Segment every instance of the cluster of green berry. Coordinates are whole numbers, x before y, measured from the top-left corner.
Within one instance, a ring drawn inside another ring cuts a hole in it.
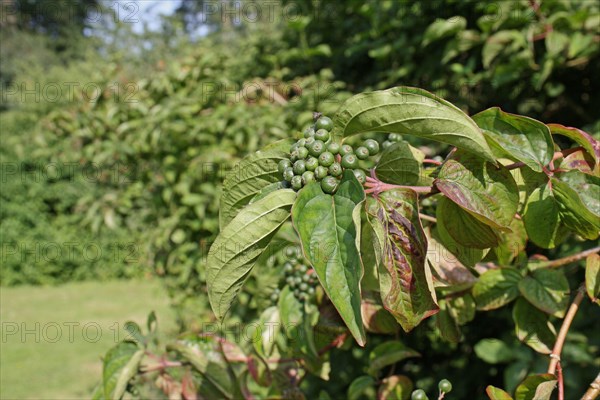
[[[388,137],[382,144],[383,149],[385,149],[389,147],[395,143],[398,142],[402,141],[402,136],[399,134],[392,133],[388,135]]]
[[[443,398],[443,394],[444,395],[448,393],[452,390],[452,385],[450,381],[446,379],[439,380],[438,386],[440,393],[439,399]],[[411,396],[411,400],[427,400],[429,399],[425,391],[421,389],[417,389],[412,392]]]
[[[359,147],[355,149],[347,144],[341,145],[333,141],[330,133],[333,127],[332,119],[321,115],[304,133],[304,137],[296,142],[290,149],[290,158],[280,161],[278,168],[285,181],[290,183],[293,190],[299,190],[304,186],[312,182],[319,181],[324,192],[330,194],[335,193],[344,169],[351,169],[358,180],[363,184],[366,180],[366,174],[359,166],[359,161],[375,155],[379,152],[379,143],[372,139],[368,139]]]
[[[289,247],[285,250],[286,261],[283,265],[283,275],[280,283],[280,287],[287,284],[293,292],[294,296],[300,301],[305,301],[314,295],[318,282],[316,275],[297,248]],[[270,297],[272,303],[276,303],[280,295],[281,291],[278,287],[272,293]]]

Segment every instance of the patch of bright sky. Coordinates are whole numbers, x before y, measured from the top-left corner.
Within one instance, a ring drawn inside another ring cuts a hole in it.
[[[157,30],[161,27],[160,20],[160,15],[172,15],[179,5],[181,1],[175,0],[139,0],[132,2],[123,2],[122,7],[137,7],[136,18],[132,16],[133,30],[137,33],[142,33],[145,25],[148,30]],[[132,12],[133,9],[123,10],[124,14],[128,11]],[[136,3],[134,5],[130,3]]]

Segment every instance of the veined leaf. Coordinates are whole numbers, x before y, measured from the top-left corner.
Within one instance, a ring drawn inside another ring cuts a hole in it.
[[[369,366],[368,373],[373,376],[377,376],[378,371],[389,365],[394,364],[407,358],[416,357],[420,357],[419,353],[407,347],[402,343],[398,341],[388,341],[376,346],[369,355]]]
[[[368,375],[363,375],[353,380],[348,389],[347,396],[348,400],[358,400],[366,397],[369,398],[374,398],[376,391],[376,382],[374,378]]]
[[[474,345],[474,350],[478,357],[489,364],[496,364],[509,362],[516,357],[517,352],[503,341],[495,338],[488,339],[483,339]]]
[[[503,390],[493,386],[489,385],[486,389],[486,392],[490,400],[513,400],[511,396]]]
[[[586,289],[587,293],[591,300],[599,304],[600,304],[600,299],[599,301],[600,293],[600,254],[590,254],[586,259],[586,270],[585,275]]]
[[[523,162],[534,171],[541,172],[543,167],[551,161],[554,154],[554,143],[549,128],[542,123],[531,118],[504,112],[500,108],[494,107],[474,115],[473,119],[482,130],[496,156],[504,157]]]
[[[423,174],[422,167],[422,162],[425,157],[424,153],[405,142],[397,142],[384,150],[375,168],[377,176],[381,181],[392,184],[405,185],[417,185],[426,186],[431,185],[433,180]]]
[[[456,152],[451,158],[444,162],[434,183],[441,192],[481,222],[494,228],[502,230],[510,230],[509,226],[517,210],[519,198],[517,185],[509,171],[502,166],[496,167],[475,156],[462,152]]]
[[[436,326],[439,334],[442,338],[448,342],[453,343],[457,343],[461,340],[462,334],[460,330],[456,321],[451,314],[446,300],[442,298],[439,302],[439,312],[436,316]]]
[[[377,393],[377,399],[384,400],[409,400],[414,387],[412,381],[406,375],[392,375],[383,379]]]
[[[553,135],[561,135],[569,138],[584,148],[594,160],[596,165],[600,163],[600,142],[584,131],[573,127],[568,127],[558,124],[547,124],[548,127]]]
[[[438,258],[437,263],[455,263],[457,261],[467,267],[473,268],[477,262],[481,261],[488,252],[488,250],[464,246],[457,242],[449,233],[446,228],[446,221],[438,219],[438,222],[435,227],[431,229],[431,238],[436,241],[438,246],[444,246],[437,251],[438,249],[434,248],[434,253]],[[429,248],[427,253],[430,253]]]
[[[530,240],[537,245],[544,248],[554,248],[560,239],[560,233],[561,222],[558,205],[551,190],[547,184],[546,183],[534,190],[528,198],[523,215],[523,222],[527,233]]]
[[[550,323],[548,316],[530,304],[527,300],[520,298],[516,302],[513,309],[513,319],[515,323],[515,329],[517,337],[523,342],[538,352],[544,354],[551,354],[556,336],[554,329]]]
[[[427,241],[418,214],[418,201],[417,194],[411,190],[396,189],[382,193],[375,202],[369,202],[367,212],[376,232],[380,232],[378,240],[382,241],[383,256],[379,268],[379,277],[380,289],[384,307],[395,317],[405,331],[410,331],[424,319],[434,314],[438,311],[429,267],[426,263],[427,249]]]
[[[467,248],[482,249],[480,250],[496,247],[499,243],[500,238],[494,229],[488,225],[481,222],[448,198],[443,197],[439,199],[436,211],[437,223],[437,228],[448,233],[449,236],[460,245]]]
[[[118,344],[108,351],[103,361],[103,381],[102,386],[104,395],[103,399],[117,400],[121,399],[124,394],[129,380],[136,375],[139,365],[144,354],[144,350],[137,346],[135,343],[126,341]]]
[[[346,170],[336,193],[332,196],[324,193],[318,183],[309,184],[300,191],[292,210],[292,221],[300,237],[305,255],[312,264],[325,291],[354,337],[360,345],[364,345],[366,339],[361,314],[360,281],[363,269],[358,249],[360,244],[360,205],[366,199],[363,188],[350,170]]]
[[[553,178],[551,180],[553,194],[557,201],[560,216],[565,225],[583,237],[590,240],[594,240],[598,238],[600,231],[600,200],[596,196],[600,195],[600,179],[577,171],[571,171],[560,175],[560,180]]]
[[[569,299],[569,285],[563,271],[554,269],[537,269],[523,279],[519,283],[519,289],[522,295],[532,304],[539,309],[558,318],[563,318],[565,314]]]
[[[526,378],[517,388],[515,394],[515,400],[550,400],[552,392],[556,386],[556,376],[552,374],[539,374],[537,375],[532,375]]]
[[[261,190],[267,186],[281,181],[282,179],[278,171],[278,164],[280,160],[287,158],[286,152],[276,150],[257,152],[246,157],[239,162],[226,176],[224,181],[220,203],[219,220],[220,229],[223,230],[242,208],[244,208]]]
[[[482,133],[473,120],[458,108],[450,103],[424,90],[410,87],[396,87],[391,89],[355,95],[346,101],[335,116],[333,135],[339,138],[367,132],[385,131],[386,132],[413,135],[449,144],[476,154],[490,161],[495,162],[493,155]]]
[[[509,303],[519,295],[519,282],[522,278],[521,272],[514,268],[507,267],[505,268],[491,269],[485,272],[479,277],[479,281],[474,286],[472,291],[478,310],[492,310],[503,306]]]
[[[209,299],[214,313],[221,320],[224,316],[253,267],[256,260],[263,252],[278,229],[288,218],[290,214],[290,209],[296,197],[296,193],[289,188],[271,193],[264,198],[244,208],[223,230],[212,245],[208,255],[207,266],[207,282]]]
[[[281,326],[279,310],[276,306],[271,306],[264,310],[259,317],[259,328],[260,338],[254,338],[253,343],[255,349],[262,357],[267,358],[271,355]]]

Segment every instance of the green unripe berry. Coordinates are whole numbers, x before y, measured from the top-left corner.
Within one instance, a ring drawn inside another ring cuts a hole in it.
[[[315,132],[314,128],[312,127],[308,127],[304,132],[304,138],[307,139],[314,136]]]
[[[292,166],[291,161],[287,159],[282,159],[278,164],[278,170],[282,175],[286,168],[288,168]]]
[[[324,178],[328,175],[328,170],[327,168],[320,165],[314,171],[316,179],[319,180],[320,180]]]
[[[299,289],[295,289],[294,292],[294,296],[297,298],[299,298],[300,294],[300,290]]]
[[[330,137],[330,135],[328,131],[324,129],[320,129],[316,131],[315,135],[315,139],[318,140],[325,142],[329,141]]]
[[[327,147],[327,151],[335,155],[339,153],[340,149],[340,144],[335,142],[331,142]]]
[[[335,177],[338,177],[342,175],[343,170],[340,164],[336,162],[329,167],[329,174]]]
[[[365,147],[361,146],[356,149],[355,152],[356,157],[361,160],[364,160],[368,158],[370,154],[369,155],[369,150]],[[300,147],[299,151],[301,149]]]
[[[312,137],[307,138],[305,142],[305,147],[309,148],[310,145],[315,142],[315,140],[314,136],[310,136]]]
[[[297,258],[297,252],[296,248],[292,246],[288,246],[285,250],[285,256],[288,258],[293,260]],[[290,264],[291,266],[291,263]]]
[[[299,147],[296,151],[298,154],[298,159],[306,159],[308,156],[308,149],[305,147]]]
[[[304,147],[305,145],[306,139],[302,138],[300,139],[295,143],[299,146],[297,147]]]
[[[316,122],[315,124],[315,128],[316,130],[323,129],[329,132],[332,130],[333,126],[333,122],[330,118],[325,116],[321,116]]]
[[[308,268],[306,265],[303,264],[299,266],[298,270],[303,274],[307,272]]]
[[[339,154],[343,156],[347,154],[350,154],[354,152],[353,147],[347,144],[345,144],[340,146]]]
[[[452,385],[450,381],[446,379],[441,379],[443,380],[439,381],[438,386],[439,390],[444,393],[449,393],[452,389]]]
[[[325,149],[324,143],[323,142],[319,140],[315,140],[310,146],[309,148],[309,152],[313,157],[317,157],[321,154],[322,154]]]
[[[302,175],[302,181],[304,185],[308,185],[308,184],[316,181],[313,171],[305,171]]]
[[[334,163],[335,159],[333,154],[329,152],[323,152],[319,157],[319,163],[321,166],[328,167],[332,165]]]
[[[294,281],[296,285],[300,285],[302,283],[302,279],[300,277],[296,277],[295,276]]]
[[[302,177],[298,175],[296,175],[292,178],[291,183],[291,185],[294,190],[299,190],[301,189],[303,185],[302,181]]]
[[[291,162],[294,162],[298,160],[299,159],[299,155],[298,150],[296,147],[290,154],[290,158]]]
[[[394,142],[400,141],[401,139],[401,135],[393,133],[392,133],[388,136],[388,140]]]
[[[271,294],[270,298],[272,302],[276,302],[278,298],[278,295],[276,293],[272,293],[274,294]]]
[[[366,176],[365,172],[361,169],[354,169],[353,172],[359,183],[364,184],[366,181]]]
[[[331,176],[326,176],[321,182],[321,187],[324,192],[328,194],[332,194],[336,191],[338,184],[338,180],[335,178]]]
[[[307,283],[303,282],[299,285],[299,289],[302,291],[307,291],[308,287]]]
[[[387,140],[382,143],[382,147],[383,149],[387,149],[389,147],[394,143],[388,140]]]
[[[292,286],[292,288],[295,283],[294,278],[292,276],[288,276],[286,279],[286,283],[291,286]]]
[[[413,391],[411,396],[411,400],[428,400],[428,398],[425,392],[421,389],[416,389],[418,390]]]
[[[284,170],[283,175],[284,181],[291,182],[292,179],[294,175],[294,171],[292,167],[288,167]]]
[[[293,168],[293,170],[295,175],[302,175],[306,170],[305,161],[303,160],[298,160],[294,163]]]
[[[285,273],[289,274],[290,273],[293,271],[293,265],[291,263],[287,262],[286,262],[283,267]]]
[[[377,154],[378,154],[380,149],[379,144],[376,140],[372,139],[368,139],[364,142],[363,146],[367,148],[369,153],[369,155],[373,156]]]
[[[315,171],[315,169],[319,166],[319,162],[317,158],[313,157],[310,157],[306,160],[305,165],[306,169],[309,171]]]
[[[311,279],[311,278],[308,274],[304,274],[302,277],[302,279],[303,281],[308,283]]]
[[[353,169],[358,167],[358,160],[356,156],[355,155],[350,153],[343,156],[342,161],[341,163],[344,168]]]

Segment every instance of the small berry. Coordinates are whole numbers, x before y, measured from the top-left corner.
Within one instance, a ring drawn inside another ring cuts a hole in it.
[[[324,147],[325,147],[323,142],[319,140],[315,140],[310,146],[309,149],[309,153],[314,157],[318,157],[324,151]]]
[[[372,139],[366,139],[363,145],[368,149],[369,153],[369,155],[373,156],[379,153],[380,148],[379,144],[376,140]]]
[[[428,398],[425,392],[421,389],[416,389],[418,390],[413,391],[411,396],[411,400],[428,400]]]
[[[315,135],[315,131],[314,128],[310,127],[304,131],[304,138],[307,139],[314,136]]]
[[[305,145],[305,147],[309,148],[310,145],[315,142],[315,140],[314,136],[310,136],[312,137],[306,138]]]
[[[327,130],[325,131],[329,132],[332,130],[333,126],[333,121],[329,118],[325,116],[321,116],[315,123],[315,127],[317,130],[322,129]]]
[[[329,168],[329,174],[335,177],[340,177],[343,171],[341,166],[339,163],[335,162]]]
[[[294,175],[294,171],[292,167],[289,167],[284,170],[283,175],[284,180],[290,183]]]
[[[306,159],[308,155],[308,149],[305,147],[299,147],[296,151],[298,154],[298,159]]]
[[[283,267],[284,268],[284,272],[289,273],[291,273],[293,270],[293,265],[291,263],[287,262],[286,262]]]
[[[452,389],[452,385],[450,381],[446,379],[443,379],[439,381],[438,386],[440,391],[444,393],[449,393]]]
[[[401,140],[401,135],[393,133],[391,133],[388,138],[388,140],[393,141],[391,142],[396,142]]]
[[[309,288],[308,287],[307,283],[303,282],[301,283],[300,283],[299,287],[301,291],[305,291]]]
[[[383,149],[387,149],[389,147],[394,143],[388,140],[387,140],[382,143],[382,147]]]
[[[297,257],[297,251],[295,247],[291,245],[285,248],[285,256],[290,259],[295,260]]]
[[[282,159],[278,164],[278,170],[282,175],[286,168],[288,168],[292,166],[291,161],[288,159]]]
[[[307,272],[308,268],[306,265],[303,264],[298,268],[299,272],[303,274]]]
[[[319,166],[319,162],[317,158],[313,157],[310,157],[306,160],[305,165],[306,169],[309,171],[315,171],[315,169]]]
[[[303,281],[308,283],[311,279],[309,275],[308,274],[304,274],[302,277],[302,279]]]
[[[341,163],[344,168],[353,169],[358,167],[358,161],[357,157],[353,154],[349,153],[349,154],[344,155],[342,159],[342,163]]]
[[[278,298],[278,295],[276,293],[272,293],[274,294],[271,294],[270,298],[272,302],[276,302]]]
[[[297,161],[299,159],[299,155],[298,150],[296,147],[290,154],[290,160],[293,162]]]
[[[320,165],[314,171],[316,179],[319,180],[323,179],[324,178],[328,175],[328,169]]]
[[[361,185],[365,183],[366,181],[366,176],[365,172],[361,169],[354,169],[353,172],[355,176]]]
[[[329,152],[323,152],[319,157],[319,163],[320,165],[325,167],[329,167],[334,163],[335,159],[333,154]]]
[[[292,178],[291,182],[292,188],[295,190],[299,190],[301,189],[303,185],[302,181],[302,177],[298,175],[296,175]]]
[[[358,147],[355,151],[356,157],[361,160],[364,160],[368,158],[369,156],[369,151],[366,147],[360,146],[362,147]]]
[[[313,287],[309,287],[307,291],[308,294],[311,295],[315,293],[315,288]]]
[[[354,152],[353,147],[347,144],[345,144],[340,146],[339,154],[343,156],[347,154],[350,154]]]
[[[325,142],[329,141],[330,137],[330,135],[328,131],[324,129],[320,129],[316,131],[315,135],[315,139]]]
[[[316,181],[315,177],[314,172],[310,171],[305,171],[302,175],[302,181],[304,185],[308,185],[308,184]]]
[[[298,160],[294,163],[293,168],[293,170],[295,175],[302,175],[306,170],[305,161],[303,160]]]
[[[327,151],[335,155],[339,153],[341,147],[339,143],[331,142],[327,147]]]
[[[305,145],[306,139],[302,138],[300,139],[295,143],[299,146],[297,147],[305,147]]]
[[[333,194],[336,190],[338,185],[338,180],[335,178],[331,176],[326,176],[321,182],[321,187],[325,193],[329,194]]]

